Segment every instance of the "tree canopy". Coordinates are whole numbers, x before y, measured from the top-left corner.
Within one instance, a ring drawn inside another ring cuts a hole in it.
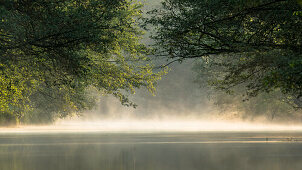
[[[260,93],[256,96],[250,97],[244,95],[246,90],[245,84],[241,84],[236,86],[230,93],[226,94],[224,91],[218,90],[214,87],[208,85],[213,81],[222,74],[222,73],[218,66],[213,68],[213,66],[209,67],[208,64],[201,60],[194,62],[193,70],[198,74],[195,77],[195,81],[206,94],[209,101],[217,110],[219,114],[223,114],[224,119],[225,118],[249,120],[258,120],[279,121],[283,121],[281,122],[300,120],[301,116],[301,110],[295,108],[296,105],[293,102],[293,96],[289,95],[282,94],[281,89],[276,89],[268,93]]]
[[[95,89],[104,94],[111,94],[119,98],[123,105],[133,105],[122,92],[135,93],[135,88],[146,87],[151,93],[155,90],[154,85],[162,73],[153,73],[151,64],[146,64],[149,51],[140,41],[143,33],[139,27],[137,22],[141,14],[140,9],[142,5],[137,2],[129,0],[63,0],[6,0],[0,2],[0,94],[0,113],[9,113],[18,118],[35,113],[62,116],[84,109],[90,108],[95,100],[87,95],[87,89]]]
[[[187,59],[201,59],[208,69],[215,72],[209,82],[212,85],[220,89],[230,92],[239,85],[245,87],[245,93],[249,96],[255,96],[263,92],[269,92],[280,89],[283,94],[293,96],[295,106],[300,106],[302,94],[302,17],[301,13],[302,7],[297,0],[246,0],[248,1],[234,0],[165,0],[162,4],[162,8],[154,10],[150,12],[154,16],[148,22],[157,27],[153,37],[158,48],[158,55],[167,56],[171,59],[171,62],[180,61]]]

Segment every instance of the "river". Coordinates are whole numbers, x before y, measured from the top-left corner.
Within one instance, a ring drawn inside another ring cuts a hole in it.
[[[248,132],[232,131],[224,132],[212,131],[210,132],[139,132],[135,133],[119,132],[76,132],[48,133],[44,132],[28,133],[0,133],[0,170],[213,170],[302,170],[302,132],[285,131],[279,132],[262,132],[252,131]]]

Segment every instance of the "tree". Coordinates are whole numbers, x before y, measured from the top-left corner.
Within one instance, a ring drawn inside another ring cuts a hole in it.
[[[130,106],[134,104],[127,99],[123,92],[135,93],[135,88],[145,87],[154,92],[154,85],[162,73],[153,73],[151,64],[146,64],[149,51],[140,41],[143,33],[138,26],[137,21],[140,17],[141,4],[130,0],[105,0],[101,1],[95,0],[67,0],[63,1],[57,0],[7,0],[0,3],[0,64],[1,94],[0,98],[1,112],[8,112],[14,115],[19,119],[28,113],[41,112],[48,114],[60,113],[59,116],[65,116],[73,112],[91,107],[91,102],[86,95],[87,88],[95,88],[103,94],[111,94],[119,98],[122,104]],[[50,109],[43,110],[46,105]]]
[[[154,10],[150,13],[154,15],[148,22],[156,26],[157,29],[153,37],[158,48],[158,54],[169,57],[171,62],[194,58],[203,60],[210,67],[219,69],[217,76],[210,80],[210,84],[220,89],[230,92],[239,85],[244,87],[247,96],[252,97],[264,92],[271,92],[280,89],[283,94],[292,96],[295,107],[301,107],[302,89],[302,17],[299,12],[302,10],[302,6],[296,0],[249,0],[245,1],[235,0],[165,0],[162,4],[162,8]]]
[[[286,95],[281,93],[279,89],[275,89],[269,93],[260,93],[256,96],[251,98],[244,97],[245,88],[244,84],[238,85],[233,89],[231,93],[227,94],[224,91],[218,90],[214,87],[209,85],[215,78],[219,77],[222,73],[219,66],[215,67],[211,66],[201,60],[198,62],[194,62],[193,70],[197,73],[196,77],[195,82],[199,84],[202,89],[207,95],[209,100],[218,111],[223,114],[223,117],[234,118],[238,118],[246,120],[256,120],[281,121],[283,122],[287,120],[293,121],[296,120],[301,120],[301,110],[298,110],[292,107],[292,96]]]

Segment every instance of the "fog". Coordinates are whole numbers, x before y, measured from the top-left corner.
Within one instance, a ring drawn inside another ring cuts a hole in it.
[[[149,131],[166,131],[176,130],[192,131],[223,130],[221,131],[252,130],[301,130],[299,119],[297,115],[290,115],[287,117],[280,117],[276,116],[275,120],[271,120],[269,115],[254,115],[250,113],[242,113],[235,109],[231,108],[225,110],[218,107],[210,96],[207,86],[195,82],[197,74],[192,68],[194,64],[195,60],[190,60],[180,64],[177,63],[170,65],[168,74],[164,76],[157,86],[156,93],[153,95],[144,89],[138,89],[136,94],[128,96],[131,100],[138,105],[137,108],[122,106],[118,99],[111,96],[100,96],[100,102],[93,110],[84,112],[79,117],[70,117],[58,120],[54,125],[61,126],[75,127],[80,126],[86,130],[92,128],[99,130],[105,130],[105,126],[109,131],[113,130],[122,131],[140,131],[144,130]],[[251,114],[248,118],[245,114]]]
[[[105,118],[111,117],[120,118],[126,118],[130,117],[141,118],[157,118],[171,116],[176,116],[189,117],[193,115],[196,116],[204,116],[204,114],[209,112],[211,108],[208,103],[207,94],[198,86],[200,85],[194,83],[194,73],[191,68],[192,62],[188,62],[181,65],[179,64],[171,66],[169,73],[163,77],[161,81],[157,84],[157,89],[154,95],[153,95],[144,89],[138,89],[135,95],[129,96],[131,100],[139,106],[136,108],[122,106],[118,100],[113,97],[109,96],[101,96],[99,105],[93,111],[84,113],[83,116],[87,118],[91,117],[96,118],[96,117]]]
[[[58,119],[50,124],[24,124],[17,122],[16,125],[0,127],[0,170],[64,170],[68,169],[77,170],[97,170],[101,169],[112,170],[185,170],[215,169],[234,170],[261,170],[265,169],[282,170],[286,169],[295,170],[301,170],[302,164],[302,127],[301,123],[302,117],[301,111],[297,111],[281,102],[276,102],[279,92],[273,95],[267,94],[262,94],[244,106],[241,98],[217,91],[201,81],[202,77],[198,69],[198,60],[194,59],[168,65],[168,73],[162,77],[156,86],[156,91],[153,95],[145,89],[136,89],[135,95],[124,92],[131,102],[136,104],[137,108],[123,106],[119,100],[111,95],[103,95],[95,91],[88,94],[99,98],[96,105],[92,110],[87,110]],[[155,67],[155,72],[160,70],[160,66],[169,63],[168,59],[150,56]],[[143,10],[145,12],[158,7],[160,0],[145,1],[146,5]],[[148,31],[143,40],[145,44],[152,44]],[[37,117],[37,123],[42,123],[41,119]],[[52,120],[46,113],[47,121]],[[43,112],[46,107],[42,107]]]
[[[125,128],[126,130],[130,130],[146,129],[144,130],[156,129],[167,130],[176,129],[180,130],[184,128],[187,130],[235,130],[256,129],[260,130],[277,129],[299,129],[299,123],[302,119],[300,114],[281,115],[261,114],[257,115],[252,112],[244,113],[233,108],[231,108],[239,103],[231,104],[222,109],[216,106],[214,98],[212,100],[208,85],[195,82],[198,77],[197,72],[192,69],[197,60],[187,60],[181,63],[173,63],[168,66],[168,74],[162,77],[156,87],[156,91],[154,96],[145,89],[136,89],[136,94],[129,95],[130,100],[139,106],[137,108],[122,106],[118,99],[111,96],[99,96],[100,101],[94,109],[85,111],[78,116],[61,119],[54,123],[57,126],[67,126],[71,127],[84,126],[81,128],[91,127],[103,129],[108,126],[109,130]],[[146,4],[143,9],[144,16],[148,17],[146,12],[159,7],[160,0],[153,1],[141,1]],[[164,58],[160,58],[152,57],[152,62],[156,67],[170,62]],[[152,44],[152,41],[149,37],[151,29],[147,31],[143,41],[147,44]],[[293,128],[293,124],[298,125]],[[222,95],[227,97],[227,94]],[[147,126],[144,129],[143,125]],[[275,119],[270,119],[272,117]]]

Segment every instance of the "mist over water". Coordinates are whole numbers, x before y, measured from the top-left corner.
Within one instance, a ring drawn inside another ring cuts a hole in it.
[[[265,116],[259,116],[252,119],[242,119],[238,113],[234,112],[223,112],[216,107],[211,100],[206,89],[199,84],[194,82],[196,74],[192,69],[194,61],[193,60],[178,64],[174,64],[170,66],[170,70],[157,85],[157,90],[154,96],[144,89],[138,89],[135,95],[129,95],[130,99],[139,106],[137,108],[122,106],[120,102],[115,98],[111,96],[100,96],[100,103],[92,110],[81,113],[81,116],[68,117],[57,121],[50,125],[20,125],[16,127],[1,128],[1,133],[38,132],[48,133],[71,132],[180,132],[233,131],[302,131],[302,126],[299,121],[299,119],[287,121],[268,120]]]
[[[252,120],[248,119],[244,119],[234,112],[221,112],[213,103],[210,99],[206,90],[194,81],[196,75],[192,68],[194,61],[191,61],[180,64],[172,65],[169,73],[158,83],[156,94],[153,96],[144,89],[139,89],[135,95],[130,96],[130,99],[139,106],[136,108],[122,106],[116,98],[109,96],[100,96],[100,101],[98,105],[95,109],[82,113],[81,116],[69,117],[58,120],[51,125],[42,125],[34,126],[20,125],[17,127],[1,128],[1,132],[5,133],[24,132],[28,132],[32,133],[37,132],[49,133],[72,132],[165,132],[204,132],[211,131],[215,132],[246,131],[302,131],[302,126],[297,119],[296,121],[273,121],[260,116],[256,117]]]
[[[195,118],[197,116],[201,116],[206,113],[210,111],[206,92],[201,89],[198,84],[194,84],[194,73],[192,70],[192,61],[187,63],[183,63],[183,65],[179,65],[179,64],[171,66],[169,73],[158,83],[156,92],[154,96],[153,96],[144,89],[139,89],[136,94],[130,97],[131,100],[139,106],[136,109],[123,107],[116,99],[109,97],[101,98],[101,102],[99,108],[93,112],[100,116],[117,117],[124,117],[132,116],[140,118],[151,117],[166,117],[167,115],[176,116],[189,116],[194,114]]]
[[[245,117],[234,108],[219,109],[209,94],[208,87],[204,84],[196,83],[196,72],[192,68],[196,60],[187,60],[182,63],[174,63],[169,66],[169,73],[158,82],[154,97],[145,89],[137,89],[135,96],[130,94],[129,99],[139,106],[135,108],[122,106],[119,100],[111,96],[101,96],[98,105],[90,111],[85,111],[80,115],[57,120],[53,124],[41,125],[20,125],[9,127],[0,127],[0,170],[127,170],[246,170],[301,170],[302,164],[302,115],[289,115],[289,117],[278,117],[284,115],[272,114],[275,110],[269,111],[269,115],[258,115],[248,111],[250,115]],[[160,0],[148,1],[143,10],[148,11],[157,8]],[[156,65],[168,63],[165,59],[155,58],[152,62]],[[142,40],[147,44],[153,44],[146,33],[146,38]]]
[[[139,106],[136,108],[122,106],[116,98],[108,96],[102,96],[99,105],[93,110],[82,113],[82,116],[62,119],[57,121],[54,125],[46,127],[54,130],[63,130],[72,131],[73,129],[77,131],[103,131],[108,132],[112,131],[119,132],[135,132],[186,131],[251,131],[298,131],[302,130],[302,126],[298,122],[290,121],[273,121],[260,116],[253,118],[253,120],[247,119],[243,119],[235,112],[221,112],[211,101],[206,90],[198,84],[194,83],[195,73],[192,69],[193,61],[189,61],[181,64],[172,65],[169,74],[164,77],[158,84],[156,94],[153,96],[144,89],[138,90],[136,94],[129,98]]]
[[[68,169],[79,170],[87,169],[92,170],[104,169],[109,170],[173,170],[177,169],[184,170],[216,169],[235,170],[260,170],[267,169],[282,170],[287,169],[300,170],[302,166],[301,162],[302,158],[301,150],[302,140],[302,125],[290,123],[271,122],[258,119],[251,121],[244,120],[232,113],[220,113],[208,99],[206,92],[197,84],[193,84],[193,74],[190,63],[176,66],[158,85],[158,90],[155,97],[140,89],[131,99],[139,105],[137,109],[122,106],[115,98],[107,97],[102,97],[99,106],[93,110],[85,112],[82,116],[62,119],[51,125],[35,126],[24,126],[5,128],[0,128],[0,169],[9,170],[64,170]]]

